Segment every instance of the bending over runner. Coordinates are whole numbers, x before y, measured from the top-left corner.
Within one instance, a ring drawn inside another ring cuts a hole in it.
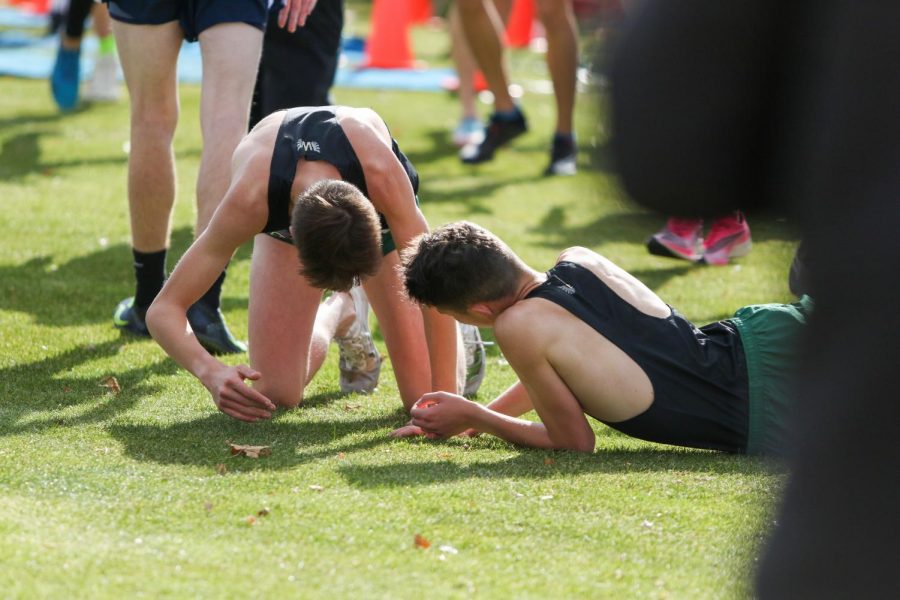
[[[270,417],[276,406],[294,407],[301,402],[304,388],[323,361],[330,336],[345,333],[351,321],[346,315],[368,311],[364,304],[357,310],[347,296],[337,295],[319,308],[324,289],[347,291],[360,279],[381,327],[404,405],[408,410],[417,398],[432,390],[459,391],[457,328],[453,319],[423,306],[422,311],[405,299],[396,266],[400,263],[396,247],[404,247],[415,237],[429,230],[417,203],[418,174],[399,149],[381,118],[370,109],[333,106],[297,108],[276,112],[262,120],[238,145],[233,155],[230,186],[207,227],[185,254],[147,313],[147,325],[153,336],[171,357],[201,380],[222,412],[247,422]],[[209,288],[240,244],[254,238],[251,268],[249,306],[250,366],[226,366],[204,350],[188,326],[186,311]]]
[[[783,420],[790,405],[788,383],[794,356],[794,342],[811,307],[807,297],[797,303],[742,307],[732,318],[697,328],[638,280],[594,251],[578,247],[564,250],[555,266],[544,274],[530,268],[493,234],[474,224],[462,222],[443,227],[419,238],[403,256],[405,285],[411,299],[469,324],[494,328],[496,340],[520,380],[486,407],[444,391],[424,395],[412,409],[412,423],[431,437],[448,437],[464,432],[486,432],[520,445],[593,451],[596,437],[584,415],[589,415],[626,434],[654,442],[737,453],[780,453],[784,433]],[[515,418],[535,408],[541,423]],[[403,428],[394,435],[408,435],[411,428]]]

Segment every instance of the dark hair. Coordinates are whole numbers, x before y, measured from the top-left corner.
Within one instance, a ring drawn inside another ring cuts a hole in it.
[[[496,300],[515,293],[521,268],[515,256],[505,244],[489,231],[472,223],[463,221],[445,225],[415,239],[411,246],[402,252],[402,274],[407,294],[415,302],[425,305],[463,311],[476,303]]]
[[[360,280],[373,275],[378,271],[382,256],[379,218],[372,204],[355,186],[340,180],[322,180],[307,188],[298,198],[293,210],[291,222],[294,243],[297,248],[301,264],[300,274],[316,287],[338,291],[347,291]]]

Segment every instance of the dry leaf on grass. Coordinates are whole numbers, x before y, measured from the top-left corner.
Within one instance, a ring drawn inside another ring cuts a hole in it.
[[[552,465],[556,463],[555,459],[551,458],[545,458],[544,460],[544,464],[547,465]]]
[[[257,458],[269,456],[271,455],[271,446],[262,446],[242,445],[229,443],[232,456],[241,455],[251,458]]]
[[[423,536],[419,534],[415,534],[414,539],[414,547],[423,549],[427,549],[431,546],[431,542]]]
[[[121,393],[121,388],[119,383],[114,376],[109,376],[102,380],[99,385],[102,387],[106,387],[111,393],[116,394]]]
[[[216,473],[220,475],[224,475],[226,474],[228,470],[225,464],[221,463],[219,463],[215,465],[215,469]]]
[[[260,517],[264,517],[269,515],[270,514],[270,510],[266,507],[263,508],[257,512],[257,516]]]
[[[257,524],[257,519],[255,516],[251,515],[245,518],[245,523],[246,521],[247,525],[252,526]]]

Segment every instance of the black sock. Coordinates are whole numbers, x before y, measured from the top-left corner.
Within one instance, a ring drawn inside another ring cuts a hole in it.
[[[148,307],[152,302],[161,289],[166,277],[166,261],[167,249],[150,253],[144,253],[133,249],[135,277],[136,281],[135,305],[142,308]]]
[[[226,271],[224,270],[205,294],[201,298],[199,301],[211,309],[216,310],[220,308],[221,300],[221,292],[223,283],[226,277]]]

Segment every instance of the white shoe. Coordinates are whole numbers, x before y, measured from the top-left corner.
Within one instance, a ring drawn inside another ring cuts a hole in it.
[[[97,57],[92,75],[86,86],[83,96],[87,101],[104,102],[112,102],[117,101],[120,97],[120,89],[117,77],[118,67],[118,62],[114,54],[108,54]]]
[[[356,318],[344,336],[334,338],[339,348],[339,367],[340,375],[339,382],[341,391],[345,393],[370,393],[376,389],[378,382],[382,360],[374,344],[369,330],[368,319],[369,305],[363,289],[356,285],[349,292],[354,304]]]
[[[469,396],[476,394],[484,378],[486,369],[486,359],[485,346],[481,338],[480,331],[476,326],[459,323],[460,330],[465,352],[465,371],[466,377],[462,395]]]

